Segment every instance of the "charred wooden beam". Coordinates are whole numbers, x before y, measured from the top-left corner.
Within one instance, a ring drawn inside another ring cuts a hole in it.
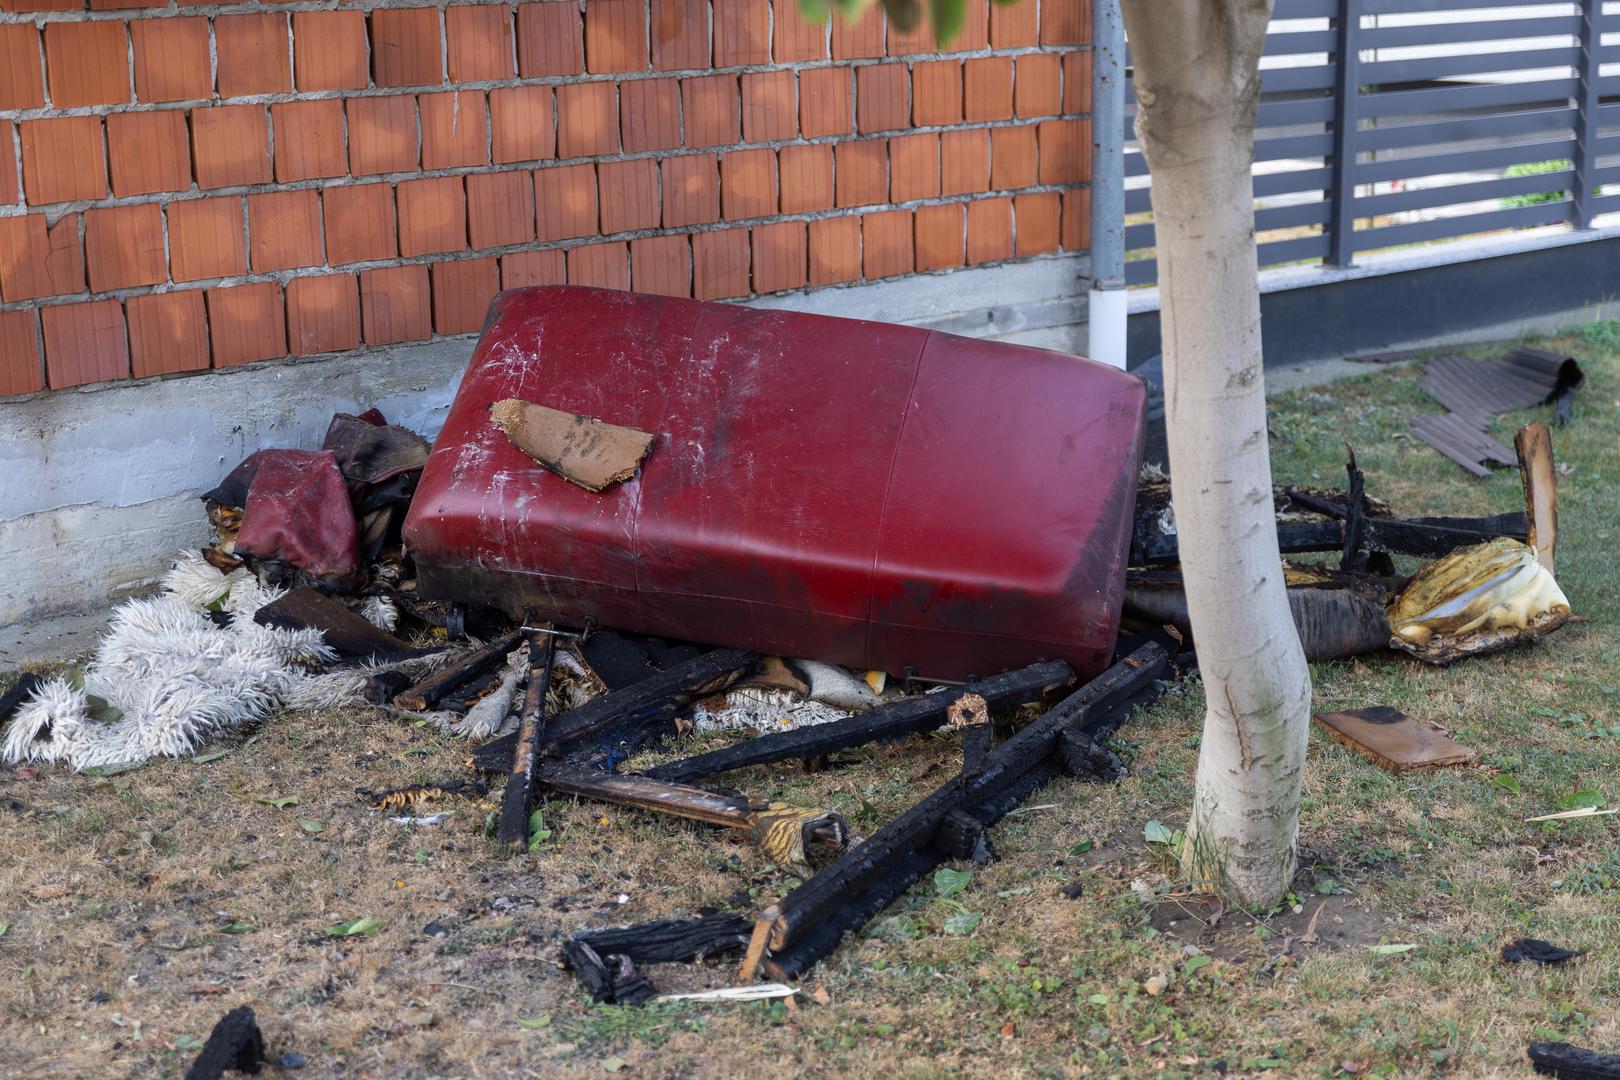
[[[1103,740],[1133,705],[1156,694],[1156,681],[1166,668],[1167,652],[1157,645],[1148,643],[995,748],[976,775],[959,774],[782,899],[770,932],[768,970],[777,978],[796,978],[835,948],[844,935],[860,926],[944,859],[935,840],[952,811],[961,811],[987,827],[1063,768],[1057,750],[1063,733],[1073,728]],[[962,832],[959,820],[951,829]]]
[[[1561,1042],[1544,1041],[1529,1044],[1528,1054],[1537,1073],[1554,1077],[1558,1080],[1620,1080],[1620,1055],[1600,1053]]]
[[[526,848],[528,841],[528,820],[533,797],[536,769],[545,735],[545,716],[555,649],[555,636],[549,623],[526,632],[529,654],[529,674],[514,751],[496,834],[497,842],[519,850]]]
[[[555,718],[548,736],[546,754],[554,756],[566,753],[615,727],[634,723],[667,708],[672,703],[686,704],[697,697],[724,689],[757,659],[754,653],[736,649],[716,649],[619,690],[602,695]]]
[[[1364,532],[1363,546],[1369,550],[1434,559],[1460,547],[1469,546],[1504,535],[1523,540],[1525,536],[1523,515],[1496,515],[1477,519],[1461,518],[1446,519],[1447,524],[1432,524],[1423,520],[1368,517],[1361,521]],[[1277,531],[1280,551],[1285,554],[1294,553],[1344,550],[1346,542],[1346,523],[1340,519],[1315,522],[1278,524]],[[1174,535],[1152,533],[1138,537],[1134,556],[1141,565],[1156,565],[1176,562],[1179,558],[1178,538]]]
[[[621,955],[604,957],[588,944],[577,939],[571,939],[562,946],[565,965],[573,971],[598,1003],[640,1005],[655,995],[656,991],[650,982],[636,971],[634,963],[629,957]]]
[[[458,688],[496,668],[518,644],[522,638],[520,631],[513,630],[461,660],[442,669],[396,696],[392,704],[400,708],[417,712],[429,710]]]
[[[913,696],[840,721],[772,734],[648,770],[646,775],[662,780],[688,782],[735,769],[793,759],[813,759],[880,740],[897,739],[938,728],[946,722],[950,708],[966,694],[976,694],[992,708],[1027,703],[1074,682],[1074,671],[1061,660],[1047,661],[948,690]]]
[[[622,954],[638,964],[647,964],[691,961],[742,949],[748,942],[753,926],[752,918],[739,913],[721,913],[692,920],[658,920],[627,926],[586,931],[574,935],[573,939],[589,945],[603,958]]]
[[[258,609],[253,616],[253,622],[269,627],[283,629],[312,629],[320,631],[326,644],[344,658],[381,663],[392,663],[430,654],[438,650],[413,648],[387,631],[375,625],[332,598],[307,587],[298,587]]]

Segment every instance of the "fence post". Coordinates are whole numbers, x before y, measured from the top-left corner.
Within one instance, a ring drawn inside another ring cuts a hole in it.
[[[1591,227],[1595,189],[1593,180],[1596,164],[1596,149],[1599,96],[1600,26],[1602,19],[1602,0],[1581,0],[1580,54],[1576,96],[1575,148],[1573,166],[1571,213],[1574,227],[1584,229]]]
[[[1361,14],[1361,0],[1338,0],[1335,53],[1336,63],[1331,184],[1332,214],[1327,227],[1329,231],[1329,249],[1325,260],[1327,264],[1342,267],[1352,266],[1355,249],[1354,226],[1356,133],[1359,101],[1359,54],[1357,41]]]

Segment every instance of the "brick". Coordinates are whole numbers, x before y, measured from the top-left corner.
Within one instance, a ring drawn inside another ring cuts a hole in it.
[[[242,198],[234,196],[175,201],[167,205],[170,271],[171,279],[176,282],[216,279],[243,274],[246,270],[246,248]]]
[[[1064,250],[1083,251],[1089,248],[1090,187],[1066,189],[1062,194],[1060,245]]]
[[[847,68],[834,66],[800,71],[799,79],[800,125],[803,137],[812,138],[830,135],[845,135],[851,133],[853,124],[851,101],[851,77]]]
[[[138,20],[129,23],[133,49],[135,90],[137,99],[144,102],[203,100],[212,97],[214,80],[209,35],[209,21],[205,16]]]
[[[590,164],[539,169],[534,174],[538,240],[543,242],[598,234],[598,212],[596,166]]]
[[[52,105],[57,108],[122,103],[131,101],[130,76],[125,23],[117,20],[87,22],[56,22],[45,25],[44,34],[48,82]]]
[[[666,157],[661,162],[663,186],[663,224],[665,228],[716,222],[720,216],[720,191],[716,156],[707,154]]]
[[[321,265],[324,261],[319,193],[312,189],[256,193],[247,197],[250,268],[256,273],[307,266]]]
[[[113,194],[120,197],[167,191],[184,191],[192,185],[192,166],[189,149],[189,134],[182,110],[156,110],[113,114],[107,117],[108,154]]]
[[[128,378],[130,371],[126,326],[120,301],[109,299],[41,308],[41,315],[48,379],[51,388],[57,389],[97,382]]]
[[[432,304],[435,333],[445,335],[476,332],[482,328],[491,302],[500,288],[498,259],[490,257],[433,263],[431,270]]]
[[[78,294],[86,290],[85,262],[79,234],[79,216],[73,214],[65,215],[54,225],[48,227],[43,213],[0,218],[0,297],[9,303],[51,296]]]
[[[1056,185],[1085,182],[1090,180],[1090,122],[1086,120],[1050,120],[1038,125],[1039,160],[1039,183]]]
[[[431,306],[428,267],[421,265],[406,265],[363,271],[360,276],[362,331],[365,344],[374,346],[421,340],[431,337]]]
[[[1091,112],[1092,50],[1080,50],[1064,54],[1062,65],[1063,91],[1062,100],[1062,112],[1066,114],[1086,114]]]
[[[809,258],[809,282],[813,287],[857,280],[860,276],[861,252],[861,232],[859,216],[850,216],[812,220],[808,224]]]
[[[975,200],[967,204],[966,219],[966,262],[971,265],[1010,258],[1013,253],[1012,220],[1012,199],[1004,197]]]
[[[0,312],[0,397],[34,392],[44,389],[45,384],[36,314],[31,309]]]
[[[885,45],[884,20],[880,4],[868,4],[859,18],[853,22],[841,14],[833,14],[831,30],[831,56],[836,60],[859,58],[875,58],[883,55]]]
[[[125,301],[132,375],[137,378],[209,369],[210,357],[203,291],[198,288],[130,297]]]
[[[621,241],[586,245],[567,250],[568,284],[620,290],[629,290],[630,278],[627,244]]]
[[[15,126],[10,120],[0,120],[0,203],[17,203],[21,198],[21,180],[17,157]]]
[[[834,175],[832,147],[826,144],[802,145],[784,146],[779,152],[780,196],[782,213],[800,213],[831,209],[834,204]]]
[[[875,279],[911,273],[914,267],[913,238],[914,228],[911,211],[897,210],[862,215],[862,269],[864,279]]]
[[[107,170],[101,120],[93,115],[21,121],[23,191],[29,204],[36,205],[73,200],[103,198],[107,193]]]
[[[167,276],[162,211],[156,202],[136,205],[89,209],[85,213],[85,253],[91,292],[101,292],[162,282]]]
[[[379,87],[400,87],[438,84],[443,81],[442,51],[438,9],[434,7],[414,8],[379,8],[370,13],[371,61],[373,83]]]
[[[489,142],[485,98],[480,90],[468,90],[418,95],[418,103],[422,136],[421,159],[424,170],[488,165],[489,161]]]
[[[40,34],[35,26],[28,24],[7,24],[0,27],[0,109],[14,110],[41,107],[45,102],[42,72]]]
[[[580,12],[577,4],[545,0],[537,3],[520,3],[517,7],[517,48],[519,73],[522,78],[575,75],[584,71],[584,54]]]
[[[1004,49],[1032,46],[1038,43],[1038,16],[1037,5],[1033,3],[998,3],[992,2],[990,6],[990,18],[989,33],[991,48]]]
[[[1038,163],[1036,130],[1033,125],[991,128],[991,154],[992,162],[990,188],[996,190],[1006,190],[1030,187],[1036,184]]]
[[[918,272],[960,267],[964,262],[964,211],[961,203],[947,203],[918,207],[915,212],[915,267]]]
[[[964,76],[962,63],[954,60],[918,62],[912,69],[913,98],[912,121],[919,126],[948,125],[961,123],[963,119]]]
[[[393,189],[388,183],[368,183],[328,187],[322,190],[324,230],[328,265],[333,265],[394,259],[398,253]]]
[[[1061,109],[1062,102],[1061,85],[1061,60],[1056,54],[1032,53],[1019,56],[1016,62],[1015,107],[1018,116],[1024,118],[1056,115]]]
[[[298,11],[292,17],[295,80],[298,91],[366,88],[368,84],[366,26],[364,13],[352,10],[331,10],[327,11]]]
[[[897,203],[938,196],[940,192],[940,136],[936,133],[919,133],[906,136],[892,138],[889,142],[889,153],[891,165],[890,199]]]
[[[1021,257],[1054,252],[1059,248],[1060,197],[1058,192],[1039,192],[1015,196],[1014,201],[1015,229],[1015,253]]]
[[[749,230],[740,228],[699,233],[692,236],[694,277],[694,296],[702,301],[748,295],[750,288],[750,245]]]
[[[531,175],[525,171],[487,172],[466,175],[468,227],[471,247],[477,249],[507,246],[533,241],[535,234],[534,191]]]
[[[723,217],[729,221],[774,215],[778,209],[775,152],[769,149],[750,150],[727,152],[721,156],[721,185]]]
[[[218,64],[217,81],[219,95],[226,98],[246,95],[286,92],[292,90],[292,73],[289,53],[288,16],[280,12],[217,15],[214,20],[215,46]]]
[[[83,11],[85,7],[84,0],[5,0],[0,5],[0,10],[16,13],[26,13],[56,11]]]
[[[400,255],[407,257],[425,254],[464,250],[467,246],[466,205],[462,177],[454,176],[400,182],[396,189]]]
[[[713,0],[713,64],[716,68],[768,64],[771,60],[771,13],[769,5],[763,0]]]
[[[585,7],[585,55],[587,70],[593,73],[643,71],[648,68],[646,11],[645,0],[587,0]]]
[[[599,198],[602,234],[657,228],[661,215],[658,166],[656,160],[646,158],[617,162],[603,162],[598,165]]]
[[[915,9],[919,15],[916,25],[909,30],[901,30],[892,17],[887,20],[886,31],[886,52],[889,57],[900,57],[938,51],[930,12],[924,4]]]
[[[1041,4],[1040,17],[1040,44],[1045,45],[1075,45],[1088,43],[1090,39],[1091,13],[1089,0],[1047,0]]]
[[[360,345],[360,321],[357,283],[353,274],[337,274],[297,277],[287,283],[285,293],[288,345],[291,355],[302,356],[355,349]]]
[[[807,244],[805,222],[777,222],[755,227],[752,232],[753,292],[762,294],[804,288],[807,281]]]
[[[237,105],[195,109],[191,111],[193,153],[196,181],[202,189],[268,183],[272,174],[266,109],[259,105]]]
[[[287,354],[286,330],[283,294],[276,282],[260,282],[206,290],[207,313],[214,366],[220,368],[281,357]]]
[[[444,8],[449,80],[453,83],[509,79],[515,76],[513,20],[511,10],[503,4],[495,5],[479,4]]]
[[[942,195],[948,195],[983,192],[988,189],[990,166],[990,138],[987,130],[982,128],[941,133],[942,181]]]
[[[505,289],[533,286],[566,284],[565,256],[560,249],[516,252],[500,257],[501,287]]]
[[[343,176],[347,169],[342,101],[335,98],[294,101],[272,105],[270,110],[274,133],[274,162],[276,181],[283,183],[318,178]]]
[[[679,86],[676,79],[659,78],[627,81],[619,85],[620,120],[623,149],[630,153],[677,148],[681,143]]]
[[[690,297],[692,290],[690,239],[684,235],[661,235],[635,239],[630,242],[631,286],[636,292],[677,297]]]
[[[710,67],[709,5],[695,0],[651,0],[651,16],[650,33],[653,69],[659,71],[705,69]]]
[[[1013,60],[1007,57],[968,58],[964,66],[964,117],[969,122],[978,122],[1011,119],[1013,106]]]
[[[740,141],[740,105],[738,79],[733,75],[714,75],[681,80],[682,100],[685,125],[685,144],[689,147],[731,145]]]
[[[886,139],[873,139],[838,143],[835,147],[836,169],[836,205],[840,207],[871,205],[888,202],[887,148]]]
[[[954,37],[944,44],[940,51],[959,52],[981,51],[989,48],[989,11],[992,0],[965,0],[962,26]]]
[[[492,89],[489,95],[493,161],[497,164],[548,159],[555,155],[555,130],[553,118],[553,92],[550,87],[533,85]]]
[[[741,76],[742,98],[742,129],[744,142],[780,141],[794,138],[798,135],[797,110],[794,95],[795,82],[793,72],[781,71],[747,73]]]
[[[619,148],[615,86],[609,82],[563,84],[556,89],[558,120],[557,142],[559,155],[563,159],[614,154]]]
[[[420,157],[416,98],[410,94],[353,98],[347,100],[349,172],[356,176],[384,173],[411,172],[417,169]]]
[[[856,116],[858,130],[863,134],[900,129],[908,127],[909,107],[909,78],[905,64],[864,65],[856,69]]]
[[[812,20],[805,15],[796,0],[774,0],[773,21],[774,25],[773,56],[777,64],[821,60],[828,57],[828,19]]]

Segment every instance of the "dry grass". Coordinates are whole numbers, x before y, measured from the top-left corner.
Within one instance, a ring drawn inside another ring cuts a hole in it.
[[[1538,827],[1522,821],[1583,787],[1620,801],[1620,599],[1616,441],[1620,441],[1620,350],[1573,343],[1590,361],[1574,424],[1554,438],[1566,475],[1560,578],[1583,622],[1534,649],[1437,671],[1388,655],[1317,668],[1318,707],[1396,704],[1484,751],[1483,767],[1394,777],[1313,733],[1301,835],[1313,861],[1294,886],[1299,911],[1225,915],[1212,931],[1207,900],[1180,895],[1142,834],[1148,820],[1178,825],[1188,798],[1202,706],[1196,685],[1133,720],[1118,740],[1134,774],[1116,788],[1057,781],[993,832],[1002,857],[948,901],[924,882],[812,974],[829,1005],[593,1007],[557,965],[557,939],[585,927],[761,903],[793,884],[732,836],[587,804],[548,807],[552,841],[533,857],[507,857],[483,839],[484,808],[463,802],[444,826],[400,826],[367,807],[354,791],[464,775],[465,746],[370,712],[279,717],[214,760],[165,762],[111,778],[3,773],[1,780],[0,1075],[177,1076],[215,1019],[237,1003],[254,1005],[273,1051],[306,1055],[305,1077],[603,1076],[605,1058],[631,1076],[1024,1076],[1336,1075],[1525,1075],[1524,1043],[1541,1036],[1618,1050],[1620,818]],[[1407,367],[1278,401],[1273,429],[1278,478],[1336,483],[1345,438],[1355,443],[1373,490],[1405,512],[1498,510],[1518,505],[1515,477],[1476,481],[1402,434],[1407,416],[1428,407]],[[949,774],[957,751],[948,737],[848,754],[854,765],[815,775],[771,767],[727,778],[748,791],[837,807],[867,832]],[[1526,970],[1497,960],[1501,944],[1524,934],[1594,951],[1561,969]],[[727,984],[732,966],[654,971],[666,991]],[[374,935],[334,940],[325,928],[364,915],[385,921]],[[960,909],[983,917],[971,934],[947,935],[943,920]],[[1365,947],[1381,941],[1418,947],[1382,958]],[[1315,944],[1299,943],[1321,903]],[[1153,975],[1169,980],[1160,997],[1143,988]],[[1132,882],[1161,897],[1143,904]]]

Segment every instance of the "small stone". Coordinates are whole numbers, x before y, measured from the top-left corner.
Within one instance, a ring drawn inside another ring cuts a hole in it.
[[[1084,886],[1082,881],[1078,880],[1062,887],[1061,891],[1062,895],[1069,899],[1077,899],[1082,896]]]
[[[1151,996],[1156,997],[1162,995],[1168,986],[1168,979],[1161,975],[1156,975],[1146,980],[1143,984],[1144,990]]]
[[[305,1055],[292,1051],[282,1053],[278,1061],[279,1067],[286,1070],[297,1070],[303,1068],[306,1063]]]
[[[438,938],[444,938],[448,936],[448,930],[436,920],[430,922],[423,927],[422,932],[429,937]]]

